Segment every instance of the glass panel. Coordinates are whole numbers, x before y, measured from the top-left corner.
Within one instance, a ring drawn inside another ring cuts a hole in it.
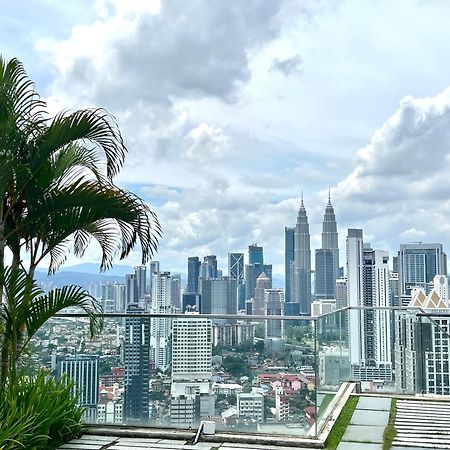
[[[85,421],[95,423],[124,424],[154,427],[196,428],[202,419],[215,421],[217,430],[304,436],[315,435],[316,402],[315,383],[317,370],[315,352],[314,328],[309,321],[301,320],[254,319],[250,317],[234,318],[208,318],[194,313],[181,316],[150,317],[137,311],[135,315],[124,317],[107,317],[102,335],[90,340],[87,318],[59,317],[52,319],[39,331],[32,343],[32,350],[24,363],[31,371],[44,366],[60,377],[64,372],[76,382],[80,403],[86,408]]]

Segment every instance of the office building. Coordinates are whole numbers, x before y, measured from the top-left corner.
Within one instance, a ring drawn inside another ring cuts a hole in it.
[[[264,264],[263,257],[263,248],[255,244],[248,246],[249,264],[245,265],[244,277],[245,279],[245,300],[249,300],[254,298],[255,296],[256,281],[263,272],[272,280],[272,264]]]
[[[339,257],[338,238],[337,225],[333,206],[332,206],[330,194],[328,200],[325,210],[322,229],[322,249],[316,250],[315,273],[315,295],[317,299],[331,298],[335,298],[335,294],[336,280],[339,274]]]
[[[122,313],[126,311],[126,288],[125,284],[115,283],[113,289],[113,297],[115,304],[115,312],[122,312]]]
[[[201,307],[200,312],[204,314],[237,314],[237,281],[235,278],[227,277],[223,277],[219,278],[212,278],[208,279],[200,278],[199,283],[199,287],[201,298]]]
[[[199,293],[184,293],[182,296],[182,312],[191,311],[195,311],[200,312],[201,310],[201,297]]]
[[[201,276],[203,279],[218,278],[217,259],[215,255],[207,255],[209,256],[205,256],[203,262],[201,266]]]
[[[124,417],[125,423],[144,423],[148,421],[149,413],[149,350],[150,322],[149,318],[138,316],[146,311],[134,304],[127,307],[127,313],[134,315],[133,317],[128,316],[125,320],[125,338],[123,344],[124,365],[125,369],[124,374]]]
[[[397,263],[398,267],[399,289],[399,300],[402,305],[407,305],[411,297],[411,290],[415,287],[421,287],[426,293],[430,292],[433,279],[435,275],[447,275],[447,258],[443,250],[442,244],[436,244],[416,243],[414,244],[401,244]]]
[[[311,309],[311,262],[310,239],[308,218],[302,197],[300,208],[298,212],[294,236],[294,259],[293,270],[291,276],[291,289],[290,302],[298,305],[298,314],[310,315]]]
[[[320,300],[315,300],[312,302],[311,315],[314,317],[322,316],[322,315],[330,313],[336,310],[336,300],[334,299],[322,299]]]
[[[137,292],[137,298],[139,302],[145,294],[147,294],[147,280],[146,276],[147,272],[145,264],[134,268],[135,272],[135,276]]]
[[[228,253],[228,276],[235,278],[240,281],[243,281],[244,277],[244,253]]]
[[[186,293],[199,293],[198,281],[200,276],[200,271],[201,263],[198,257],[188,257],[188,277],[186,289]]]
[[[164,372],[170,367],[171,357],[171,335],[172,319],[168,318],[151,318],[150,351],[150,362],[152,370],[160,370]],[[153,273],[152,284],[152,293],[151,312],[158,314],[170,314],[174,312],[172,302],[172,278],[169,272]]]
[[[291,283],[291,275],[293,271],[294,253],[294,241],[295,227],[285,227],[285,294],[286,302],[290,303]]]
[[[264,264],[263,251],[263,247],[256,244],[253,244],[248,247],[249,263],[250,264],[260,264],[260,265]]]
[[[136,276],[135,274],[128,274],[125,276],[126,296],[126,304],[127,308],[130,304],[136,304],[139,302],[138,291]]]
[[[85,408],[83,419],[88,422],[96,422],[97,410],[99,378],[99,357],[90,355],[77,355],[73,356],[57,357],[56,362],[56,377],[61,378],[63,374],[73,381],[73,386],[70,394],[74,397],[78,394],[77,404]]]

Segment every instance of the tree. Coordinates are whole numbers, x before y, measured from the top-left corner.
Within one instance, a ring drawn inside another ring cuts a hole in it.
[[[55,290],[46,295],[37,288],[33,280],[35,269],[45,258],[49,259],[48,272],[53,273],[63,264],[70,250],[77,256],[82,256],[93,239],[103,252],[99,270],[107,270],[116,259],[124,259],[138,243],[142,252],[142,264],[148,260],[156,248],[161,229],[156,216],[138,196],[115,185],[114,179],[123,165],[126,149],[119,129],[113,117],[102,109],[84,109],[70,113],[63,112],[51,118],[21,63],[16,58],[7,62],[0,57],[0,165],[2,169],[0,180],[0,298],[4,298],[0,325],[1,337],[1,380],[4,384],[9,371],[13,369],[25,346],[40,326],[56,313],[69,306],[79,306],[89,315],[92,335],[101,328],[102,322],[98,315],[102,310],[97,301],[81,288],[69,287]],[[11,265],[6,267],[6,257],[8,250],[12,257]]]

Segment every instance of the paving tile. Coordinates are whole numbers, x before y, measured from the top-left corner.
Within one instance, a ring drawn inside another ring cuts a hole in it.
[[[391,403],[391,398],[365,397],[360,397],[357,405],[357,409],[371,410],[382,411],[390,411]]]
[[[430,450],[430,447],[413,447],[407,446],[409,447],[401,446],[393,446],[392,445],[391,450]]]
[[[104,443],[91,444],[87,444],[82,442],[80,443],[69,443],[71,442],[64,444],[60,447],[59,446],[60,449],[73,450],[101,450],[101,448],[105,445],[107,445],[103,442]]]
[[[382,444],[364,443],[342,442],[338,445],[337,450],[382,450],[383,447]]]
[[[352,417],[350,424],[354,425],[379,426],[386,426],[388,422],[389,418],[389,411],[360,410],[356,409]]]
[[[385,426],[371,426],[353,425],[349,425],[347,428],[342,440],[348,442],[360,442],[362,441],[370,443],[383,443],[383,437]]]

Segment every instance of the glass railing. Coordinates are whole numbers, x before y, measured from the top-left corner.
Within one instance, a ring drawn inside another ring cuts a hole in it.
[[[316,437],[322,429],[337,400],[336,394],[345,382],[354,381],[361,392],[375,392],[384,394],[435,395],[450,394],[449,366],[450,318],[448,314],[426,313],[418,308],[345,308],[316,318],[265,316],[114,314],[105,315],[105,325],[102,334],[90,340],[87,319],[81,315],[65,314],[52,319],[40,330],[24,363],[30,371],[45,367],[58,376],[65,373],[75,381],[80,403],[86,408],[85,421],[94,424],[133,425],[163,428],[196,429],[202,420],[215,421],[216,430],[243,433]]]
[[[52,319],[42,328],[33,342],[27,367],[46,367],[58,377],[65,373],[75,381],[80,402],[86,409],[84,420],[88,423],[135,425],[162,428],[196,429],[202,420],[214,421],[217,431],[223,431],[306,436],[313,434],[317,409],[315,388],[316,370],[314,320],[258,316],[198,315],[107,314],[102,334],[90,340],[87,319],[81,315],[65,314]]]

